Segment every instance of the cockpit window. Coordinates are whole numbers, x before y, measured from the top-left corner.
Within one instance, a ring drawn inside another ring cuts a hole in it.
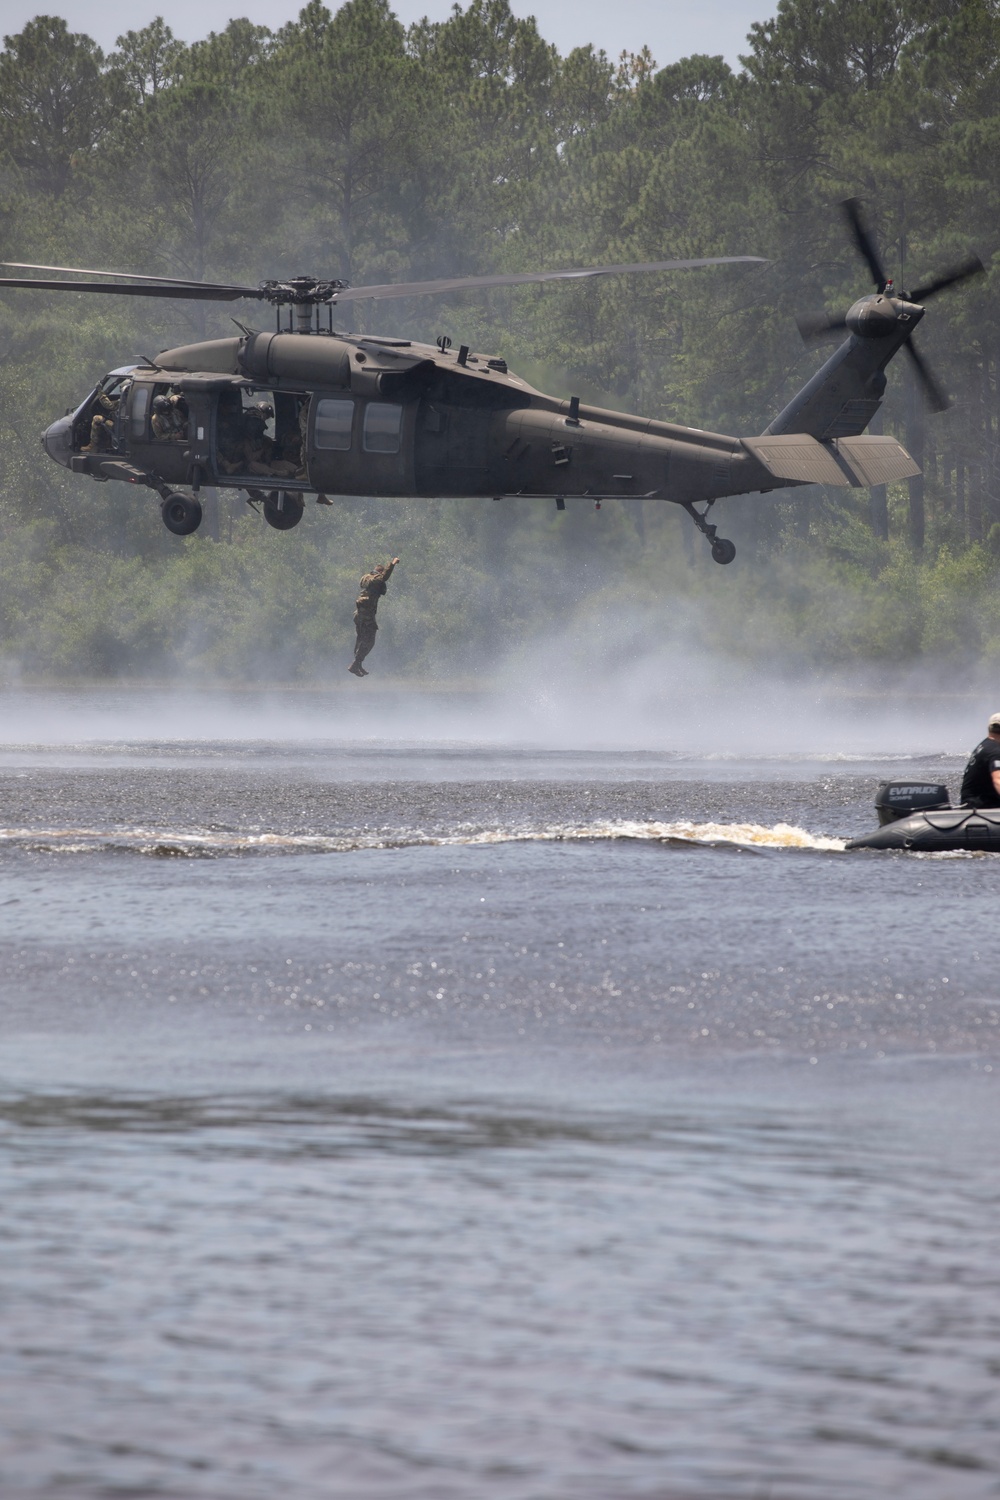
[[[125,394],[132,382],[130,376],[119,373],[115,373],[106,377],[102,384],[102,392],[111,399],[118,400]]]

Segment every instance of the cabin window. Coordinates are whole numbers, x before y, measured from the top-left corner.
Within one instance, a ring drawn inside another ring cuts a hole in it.
[[[145,385],[137,385],[133,387],[130,412],[130,436],[133,441],[140,442],[144,440],[146,432],[146,424],[151,394],[150,387]]]
[[[366,452],[385,453],[398,453],[400,448],[400,437],[403,409],[401,405],[384,403],[370,403],[366,409],[364,423],[363,446]]]
[[[325,399],[318,402],[316,411],[314,441],[315,448],[319,450],[348,450],[351,446],[354,409],[353,400],[333,399]]]

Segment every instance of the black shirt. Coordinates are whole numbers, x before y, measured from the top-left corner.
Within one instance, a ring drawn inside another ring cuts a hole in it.
[[[985,738],[973,751],[964,770],[960,796],[960,805],[978,807],[1000,807],[1000,796],[994,788],[991,772],[1000,769],[1000,740]]]

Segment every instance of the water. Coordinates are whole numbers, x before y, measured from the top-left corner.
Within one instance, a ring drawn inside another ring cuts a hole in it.
[[[998,1195],[994,1162],[1000,1074],[996,857],[845,854],[843,839],[872,825],[872,794],[894,751],[746,759],[459,744],[177,739],[61,736],[0,748],[0,1188],[3,1196],[0,1492],[6,1497],[374,1497],[398,1500],[837,1499],[875,1495],[955,1500],[1000,1494]],[[907,760],[905,773],[956,781],[962,760],[938,754]]]

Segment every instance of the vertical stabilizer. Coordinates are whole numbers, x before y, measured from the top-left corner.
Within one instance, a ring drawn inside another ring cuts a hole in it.
[[[908,316],[888,335],[881,338],[850,336],[770,424],[762,435],[808,434],[821,441],[862,435],[879,408],[886,386],[885,367],[911,334],[922,313],[920,307],[906,306]]]

